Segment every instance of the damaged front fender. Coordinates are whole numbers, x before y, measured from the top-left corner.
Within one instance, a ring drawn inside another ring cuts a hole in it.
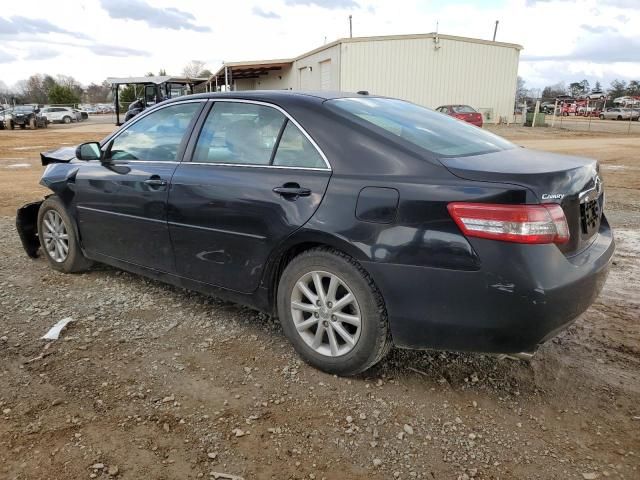
[[[16,227],[24,249],[30,258],[38,258],[38,251],[40,246],[40,242],[38,234],[37,222],[39,209],[43,202],[42,200],[26,204],[17,210],[16,221]]]
[[[53,163],[68,163],[76,158],[76,151],[77,146],[71,147],[64,147],[40,153],[41,161],[42,165],[46,166]]]

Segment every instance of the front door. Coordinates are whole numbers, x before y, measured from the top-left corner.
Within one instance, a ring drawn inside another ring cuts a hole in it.
[[[167,224],[167,198],[171,178],[182,156],[189,132],[204,102],[189,102],[169,105],[142,117],[116,135],[112,144],[110,162],[90,161],[80,169],[76,177],[76,203],[81,241],[87,253],[101,255],[166,272],[174,272],[173,254]]]
[[[326,189],[331,172],[323,156],[307,135],[279,109],[266,105],[243,102],[217,101],[210,111],[197,140],[191,162],[186,161],[179,165],[173,177],[169,201],[169,227],[174,247],[178,274],[186,277],[236,291],[251,292],[258,287],[265,263],[274,247],[306,222],[318,207]]]

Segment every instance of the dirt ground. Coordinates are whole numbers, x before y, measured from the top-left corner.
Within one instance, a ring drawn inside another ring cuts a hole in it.
[[[16,206],[42,195],[38,153],[51,147],[103,138],[111,126],[89,124],[35,131],[0,131],[0,479],[78,479],[93,478],[152,479],[229,478],[222,473],[253,479],[557,479],[640,479],[640,137],[501,127],[494,130],[526,147],[594,157],[601,161],[607,196],[606,212],[615,229],[618,248],[610,276],[600,299],[571,327],[541,349],[530,363],[470,353],[393,351],[385,361],[362,376],[348,379],[327,375],[302,364],[282,334],[278,321],[250,310],[103,266],[81,275],[63,275],[49,269],[44,259],[31,260],[22,252],[13,222]],[[75,320],[57,341],[47,343],[39,338],[58,320],[70,316]]]

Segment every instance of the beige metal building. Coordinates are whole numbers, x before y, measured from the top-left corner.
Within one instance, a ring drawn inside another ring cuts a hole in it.
[[[447,104],[468,104],[482,112],[487,122],[512,121],[514,108],[520,45],[430,33],[426,34],[351,38],[340,39],[292,59],[239,62],[227,62],[210,79],[210,90],[221,89],[223,85],[236,90],[262,90],[267,89],[367,91],[371,94],[397,97],[432,108]]]

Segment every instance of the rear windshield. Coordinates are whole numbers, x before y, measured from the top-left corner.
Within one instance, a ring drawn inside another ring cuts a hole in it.
[[[472,107],[465,105],[455,105],[451,107],[454,112],[457,113],[478,113]]]
[[[475,155],[516,148],[513,144],[495,135],[457,119],[405,101],[383,98],[342,98],[326,101],[327,104],[346,116],[380,128],[410,143],[439,156],[454,156]]]

